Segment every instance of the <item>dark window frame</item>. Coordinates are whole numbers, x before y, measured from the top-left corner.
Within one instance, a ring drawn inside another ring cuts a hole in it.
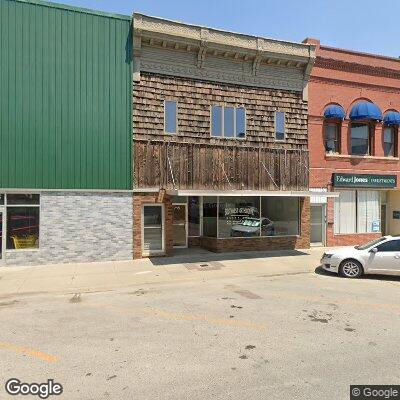
[[[5,232],[5,250],[8,251],[18,251],[25,250],[34,251],[40,249],[41,213],[41,199],[39,193],[19,194],[21,193],[6,193],[3,211],[5,212],[6,227]],[[30,226],[30,222],[36,218],[31,215],[22,215],[21,218],[17,219],[16,225],[12,225],[10,218],[12,218],[12,214],[17,209],[21,214],[31,209],[37,210],[37,225]],[[17,244],[13,236],[17,236],[17,237],[21,243],[19,245],[24,247],[15,248]],[[15,231],[24,232],[21,236],[16,235]]]
[[[349,134],[349,151],[350,155],[359,156],[373,156],[374,154],[374,149],[375,145],[374,144],[375,123],[372,122],[368,120],[361,120],[359,121],[355,121],[350,123],[349,126],[350,131]],[[367,126],[368,128],[368,151],[364,154],[353,153],[352,150],[352,129],[354,125]]]
[[[342,121],[340,120],[333,119],[331,120],[324,121],[323,128],[323,137],[325,152],[328,154],[341,154],[342,143],[341,142],[342,125]],[[337,151],[331,152],[327,150],[327,144],[326,146],[327,140],[327,126],[332,125],[336,126],[336,135],[337,135],[336,139],[337,147]]]
[[[398,155],[398,128],[394,126],[388,126],[384,125],[382,131],[382,141],[384,156],[387,157],[397,157]],[[393,153],[394,154],[388,155],[386,154],[385,149],[385,139],[385,131],[386,129],[390,129],[392,135]]]

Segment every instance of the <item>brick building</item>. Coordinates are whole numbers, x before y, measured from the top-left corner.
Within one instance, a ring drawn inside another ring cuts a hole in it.
[[[134,258],[171,253],[174,247],[200,246],[215,251],[309,248],[309,208],[307,116],[308,108],[307,94],[309,74],[314,60],[314,46],[266,39],[134,14],[133,19],[133,80],[133,143],[134,165],[133,176]]]
[[[303,42],[316,45],[316,61],[312,70],[309,86],[309,139],[310,161],[310,188],[319,192],[334,191],[341,194],[338,198],[311,198],[311,241],[316,244],[325,244],[329,246],[358,244],[384,234],[400,234],[400,200],[399,183],[400,169],[398,147],[398,127],[400,120],[400,60],[391,58],[323,46],[316,39],[307,39]]]

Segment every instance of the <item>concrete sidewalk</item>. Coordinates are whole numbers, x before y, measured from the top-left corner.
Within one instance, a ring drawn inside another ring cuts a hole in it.
[[[0,267],[0,296],[6,296],[12,294],[30,294],[56,292],[68,292],[75,293],[111,290],[118,288],[139,285],[161,284],[176,281],[205,281],[219,278],[250,275],[273,275],[307,273],[313,272],[319,264],[319,259],[326,248],[315,248],[304,250],[259,252],[248,252],[216,254],[203,250],[186,249],[178,252],[172,257],[134,260],[117,262],[85,263],[22,267]]]

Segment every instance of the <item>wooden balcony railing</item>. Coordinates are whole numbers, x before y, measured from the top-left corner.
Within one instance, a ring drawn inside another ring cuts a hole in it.
[[[309,154],[307,150],[272,149],[267,147],[243,147],[202,144],[142,140],[134,139],[134,188],[194,189],[229,190],[307,190],[309,179]]]

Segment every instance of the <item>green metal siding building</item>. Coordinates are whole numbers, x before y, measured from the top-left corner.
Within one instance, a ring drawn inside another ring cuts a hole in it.
[[[0,188],[59,189],[131,189],[131,17],[96,13],[91,11],[36,1],[0,0]]]
[[[0,265],[34,264],[126,259],[132,258],[132,139],[131,120],[132,98],[132,17],[115,15],[34,0],[0,0]]]

